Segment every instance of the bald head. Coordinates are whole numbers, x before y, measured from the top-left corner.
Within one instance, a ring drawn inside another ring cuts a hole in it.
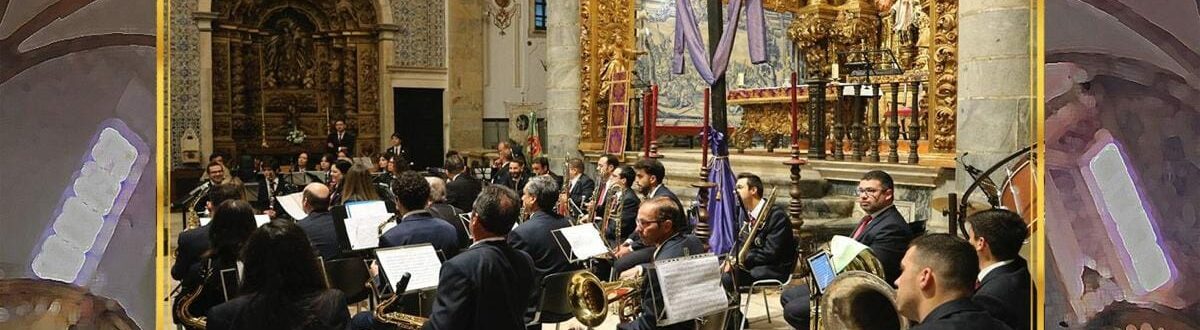
[[[306,213],[321,212],[326,212],[328,208],[330,200],[330,191],[329,187],[321,183],[310,183],[305,188],[303,192],[303,206]]]
[[[446,200],[446,185],[444,180],[439,177],[431,176],[426,176],[425,179],[429,183],[430,187],[430,200],[435,203],[444,203]]]

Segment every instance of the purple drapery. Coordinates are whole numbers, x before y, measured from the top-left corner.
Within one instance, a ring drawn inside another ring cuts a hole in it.
[[[684,67],[683,53],[686,49],[701,78],[709,85],[713,85],[717,79],[725,74],[736,33],[743,1],[746,1],[747,13],[747,36],[752,64],[766,63],[765,44],[766,27],[762,0],[730,0],[724,20],[725,24],[715,53],[710,62],[694,13],[687,0],[676,0],[676,18],[674,46],[671,72],[682,75]]]
[[[708,191],[708,200],[707,209],[711,233],[709,240],[710,251],[716,254],[723,254],[728,253],[734,248],[735,238],[738,229],[736,224],[738,213],[743,212],[739,206],[735,190],[736,180],[736,174],[732,170],[728,158],[728,151],[725,136],[710,127],[706,127],[710,147],[714,156],[710,161],[710,169],[708,180],[717,185]]]

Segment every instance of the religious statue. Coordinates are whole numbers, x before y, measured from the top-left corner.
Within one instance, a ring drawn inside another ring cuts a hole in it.
[[[267,86],[296,86],[301,85],[307,88],[312,88],[312,76],[310,70],[314,64],[310,54],[312,47],[311,42],[303,29],[289,18],[283,18],[277,24],[278,29],[276,34],[271,37],[267,49]]]
[[[627,62],[636,61],[638,55],[644,54],[646,52],[626,47],[623,35],[616,34],[612,43],[602,46],[600,53],[610,56],[609,62],[605,64],[601,70],[600,75],[602,83],[600,87],[600,94],[601,98],[605,98],[609,95],[610,87],[609,82],[613,81],[612,76],[614,72],[624,71],[628,72],[630,67]]]

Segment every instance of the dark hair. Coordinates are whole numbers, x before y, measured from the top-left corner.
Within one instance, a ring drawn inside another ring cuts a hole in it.
[[[300,151],[302,152],[297,153],[294,164],[297,166],[297,170],[304,171],[308,170],[313,166],[314,162],[310,159],[306,160],[306,164],[302,167],[300,167],[299,160],[301,155],[308,157],[312,157],[309,153],[304,151]]]
[[[521,204],[520,199],[515,191],[507,187],[500,185],[490,185],[483,188],[480,194],[473,204],[472,208],[476,213],[480,222],[484,229],[493,234],[498,235],[507,235],[511,230],[519,215]]]
[[[764,193],[762,181],[760,177],[752,173],[744,172],[737,175],[737,179],[746,179],[748,187],[753,189],[757,192],[757,196],[761,198]]]
[[[335,124],[339,122],[344,123],[342,124],[346,124],[346,121],[343,119],[337,119],[334,121],[334,125]]]
[[[335,167],[344,175],[349,172],[353,165],[349,160],[339,159],[332,163],[332,166]]]
[[[636,170],[640,170],[644,171],[648,174],[656,178],[656,183],[662,184],[665,176],[665,169],[661,162],[657,160],[653,159],[643,159],[635,163],[634,167]]]
[[[337,158],[335,154],[329,153],[323,153],[322,156],[321,160],[330,163],[331,165],[337,161]]]
[[[948,290],[953,290],[968,293],[973,292],[979,270],[978,263],[978,258],[972,246],[966,240],[947,234],[926,234],[916,238],[910,243],[910,251],[917,253],[917,258],[913,258],[918,265],[931,268],[944,288]]]
[[[672,221],[672,228],[673,232],[677,232],[687,227],[682,209],[671,197],[661,196],[647,200],[643,205],[652,207],[656,215],[655,221],[659,222]]]
[[[524,158],[520,157],[514,157],[509,161],[515,163],[520,164],[522,168],[526,165],[526,162]]]
[[[464,161],[463,156],[456,154],[446,156],[444,165],[446,170],[451,173],[456,173],[461,171],[465,169]]]
[[[393,132],[395,133],[391,134],[391,137],[399,139],[399,140],[403,141],[403,139],[398,132]]]
[[[249,315],[255,316],[243,318],[250,324],[247,328],[302,329],[318,327],[321,322],[305,303],[305,297],[327,289],[316,254],[303,230],[291,221],[278,219],[259,227],[251,236],[242,251],[242,259],[244,263],[244,276],[240,290],[243,295],[253,295],[248,305]]]
[[[223,183],[211,188],[208,193],[208,201],[219,208],[222,203],[228,200],[238,200],[242,199],[243,188],[241,184],[233,183]]]
[[[568,168],[577,170],[579,172],[584,172],[584,162],[580,159],[576,158],[572,158],[568,160],[567,161]]]
[[[535,158],[534,158],[532,162],[541,166],[546,169],[549,169],[550,167],[548,158],[544,156],[540,156]]]
[[[600,155],[600,159],[604,159],[606,160],[606,164],[607,166],[611,166],[615,168],[620,167],[621,165],[620,159],[615,155],[611,154],[605,154],[601,156]]]
[[[311,190],[306,187],[303,191],[303,197],[313,209],[314,212],[322,212],[327,211],[330,203],[330,197],[331,193],[324,196],[318,195]],[[314,184],[320,184],[319,182]]]
[[[894,183],[892,177],[887,173],[883,171],[879,170],[873,170],[864,174],[860,181],[873,180],[881,182],[884,189],[894,189]]]
[[[983,238],[988,244],[990,253],[1000,261],[1015,259],[1018,255],[1022,245],[1029,232],[1020,214],[1008,210],[1000,209],[991,209],[976,213],[965,219],[971,226],[975,236]]]
[[[631,166],[625,165],[623,166],[619,166],[616,168],[620,170],[619,176],[625,181],[624,185],[626,188],[631,187],[634,181],[635,175],[634,168]]]
[[[430,197],[430,187],[427,181],[420,175],[413,171],[408,171],[400,173],[392,182],[391,185],[392,192],[396,197],[396,203],[403,206],[409,211],[424,209]]]
[[[523,188],[525,192],[536,198],[536,205],[541,211],[549,213],[555,213],[556,206],[560,187],[558,187],[552,178],[545,176],[538,176],[530,179]]]
[[[248,202],[235,199],[222,201],[216,209],[209,226],[208,236],[210,247],[205,256],[215,257],[226,262],[232,262],[236,259],[242,247],[251,234],[256,228],[254,209]]]
[[[338,184],[341,194],[343,202],[354,201],[381,200],[373,183],[369,168],[361,164],[353,164],[348,171],[343,172],[342,180]],[[345,161],[339,161],[340,164]]]
[[[280,167],[279,164],[273,157],[268,156],[263,158],[261,163],[261,167],[266,169],[270,169],[273,171],[278,172]]]
[[[211,167],[218,166],[222,167],[223,171],[225,169],[223,164],[215,161],[210,161],[205,168],[205,172],[206,174],[210,172],[211,172]],[[230,175],[229,173],[225,173],[226,176]]]

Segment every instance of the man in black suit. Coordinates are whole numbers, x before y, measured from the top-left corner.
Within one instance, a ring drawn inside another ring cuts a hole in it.
[[[178,237],[175,262],[171,270],[171,277],[177,280],[181,280],[191,272],[198,269],[202,254],[210,248],[209,235],[209,226],[205,225],[200,227],[187,230],[180,233]],[[211,213],[216,211],[216,206],[227,200],[242,198],[242,186],[238,184],[228,183],[215,186],[208,191],[205,207]]]
[[[331,192],[327,186],[321,183],[311,183],[303,190],[303,208],[307,216],[298,221],[298,225],[308,237],[310,242],[324,260],[335,260],[339,255],[341,250],[339,245],[333,217],[328,210]]]
[[[665,177],[665,169],[661,162],[654,159],[644,159],[634,164],[635,175],[634,188],[646,200],[659,197],[666,197],[675,202],[678,208],[683,209],[683,205],[675,194],[663,184]],[[618,249],[615,254],[618,258],[615,265],[617,272],[624,271],[627,267],[648,262],[652,256],[652,252],[645,249],[651,246],[644,243],[640,237],[640,233],[635,231]],[[690,226],[686,221],[682,221],[676,225],[683,231],[690,231]]]
[[[590,214],[594,214],[594,220],[598,220],[601,216],[609,197],[609,190],[612,184],[612,174],[615,169],[621,166],[619,158],[611,154],[605,154],[598,157],[596,169],[597,177],[598,182],[604,184],[598,192],[598,196],[594,196],[586,205],[583,209]]]
[[[446,195],[448,203],[461,210],[466,211],[471,211],[472,204],[479,194],[482,188],[482,183],[478,180],[466,172],[466,164],[464,159],[461,155],[455,154],[445,157],[445,166],[449,176],[449,180],[446,184]]]
[[[208,181],[201,184],[209,187],[210,191],[221,184],[228,183],[235,183],[241,186],[241,181],[235,181],[230,179],[228,170],[222,163],[215,161],[211,161],[206,167],[206,178]],[[205,215],[211,217],[211,213],[206,211],[212,209],[207,206],[210,200],[208,195],[203,195],[195,205],[193,211],[199,213],[206,213]],[[219,203],[214,205],[219,205]]]
[[[974,248],[979,260],[979,272],[976,292],[973,297],[973,301],[984,308],[993,316],[1003,321],[1012,329],[1032,329],[1031,316],[1034,311],[1031,307],[1031,295],[1034,289],[1027,263],[1019,254],[1022,245],[1028,234],[1028,230],[1020,215],[1012,211],[1000,209],[992,209],[973,214],[967,218],[969,241]]]
[[[327,138],[326,145],[327,152],[333,154],[337,154],[338,151],[344,150],[347,156],[353,156],[354,149],[356,140],[356,136],[352,133],[346,130],[346,122],[341,119],[337,119],[334,124],[335,131],[329,134]]]
[[[874,170],[864,174],[858,185],[857,192],[857,200],[860,206],[867,214],[860,222],[851,237],[870,248],[883,265],[886,281],[891,282],[900,274],[899,265],[913,235],[907,223],[894,206],[894,183],[890,175],[882,171]],[[809,323],[810,305],[810,294],[808,286],[798,286],[783,292],[781,296],[781,303],[784,307],[785,320],[795,328],[807,327]]]
[[[505,239],[519,215],[521,204],[516,192],[501,186],[494,185],[484,188],[476,202],[469,227],[475,243],[461,254],[443,263],[440,271],[437,295],[428,321],[423,325],[422,329],[519,329],[525,327],[524,317],[528,306],[534,303],[536,270],[530,255],[511,247]]]
[[[744,288],[757,280],[772,279],[787,282],[795,267],[797,260],[797,245],[788,216],[782,208],[767,204],[763,197],[763,187],[761,179],[756,175],[749,173],[742,173],[738,175],[735,189],[748,212],[739,212],[739,227],[746,229],[739,233],[735,241],[734,249],[731,253],[739,253],[742,246],[748,241],[752,242],[744,260],[740,260],[744,268],[726,266],[724,270],[727,276],[732,275],[733,283]],[[750,229],[758,225],[757,221],[766,221],[759,232],[753,237],[748,237]],[[765,219],[754,219],[761,214],[767,215]]]
[[[269,158],[263,161],[261,169],[262,178],[258,186],[257,199],[255,207],[262,211],[265,214],[272,218],[279,216],[288,219],[292,219],[283,209],[281,205],[275,198],[296,192],[296,187],[288,182],[281,180],[278,175],[279,171],[279,164],[273,159]]]
[[[555,185],[561,187],[563,184],[563,177],[553,172],[550,165],[548,158],[544,156],[540,156],[533,159],[530,168],[532,172],[533,176],[548,176],[554,179]]]
[[[502,182],[502,184],[516,191],[522,191],[524,186],[529,181],[529,176],[525,168],[525,161],[520,158],[514,158],[508,162],[508,172],[507,181]]]
[[[697,238],[684,231],[683,227],[675,225],[687,221],[678,203],[666,197],[657,197],[642,203],[637,211],[637,230],[646,243],[653,247],[652,262],[704,253],[703,243]],[[656,326],[659,306],[662,306],[662,294],[653,294],[659,291],[651,289],[652,285],[656,286],[652,276],[645,276],[650,264],[642,264],[621,273],[621,278],[626,279],[643,276],[642,288],[646,291],[642,294],[641,313],[632,321],[617,325],[621,329],[693,329],[696,325],[694,321],[687,321],[665,326]]]
[[[896,300],[899,313],[906,318],[919,323],[910,329],[960,329],[983,330],[1006,330],[1010,328],[971,300],[974,284],[979,270],[977,257],[969,242],[947,234],[929,234],[914,239],[901,262],[902,272],[894,282],[897,288]]]
[[[533,283],[540,283],[547,276],[557,273],[579,269],[578,265],[571,264],[566,255],[553,236],[552,231],[568,227],[569,220],[553,212],[559,189],[550,177],[533,177],[525,187],[521,198],[524,209],[530,215],[529,219],[519,225],[509,233],[507,238],[510,245],[514,248],[525,252],[533,258],[535,268],[537,272]],[[551,323],[561,322],[571,318],[571,314],[565,315],[543,315],[541,321]],[[526,321],[531,321],[537,311],[537,306],[531,304]]]
[[[402,172],[393,182],[392,190],[396,198],[396,205],[397,213],[402,215],[396,225],[380,236],[380,247],[389,247],[428,243],[448,257],[456,255],[459,249],[458,235],[454,227],[445,221],[434,217],[426,208],[430,200],[430,185],[416,172]]]
[[[390,146],[385,150],[384,155],[385,158],[390,159],[396,158],[396,161],[406,164],[408,157],[407,152],[402,145],[402,139],[399,133],[393,133],[390,138]]]
[[[441,219],[455,228],[458,236],[458,250],[464,249],[471,243],[466,226],[458,214],[466,212],[447,203],[446,196],[446,183],[442,178],[435,176],[424,176],[425,180],[429,183],[430,189],[430,203],[427,208],[434,217]]]
[[[604,230],[605,237],[609,239],[610,246],[619,248],[624,247],[628,250],[628,246],[636,237],[639,244],[642,244],[637,231],[637,211],[642,201],[632,188],[635,176],[632,166],[622,166],[613,170],[610,177],[607,200],[598,215],[602,217],[609,216],[607,227]],[[640,262],[629,259],[619,263],[618,271],[622,271],[634,266],[645,262],[646,258],[642,258]],[[616,212],[619,207],[619,213],[605,214],[609,212]],[[625,252],[618,257],[628,255],[629,252]]]
[[[567,160],[567,175],[570,177],[568,185],[568,192],[567,196],[569,199],[569,208],[569,216],[576,218],[585,210],[585,203],[591,199],[593,193],[596,193],[595,188],[595,183],[591,178],[584,174],[584,165],[583,161],[577,158]]]
[[[512,150],[513,142],[507,140],[498,142],[497,147],[498,158],[492,161],[491,170],[490,184],[506,184],[510,181],[509,172],[509,163],[515,158]]]

